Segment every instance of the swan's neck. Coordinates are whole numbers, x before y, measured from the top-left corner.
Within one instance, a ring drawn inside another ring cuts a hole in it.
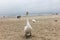
[[[30,27],[29,18],[28,16],[30,15],[26,15],[27,19],[26,17],[27,25],[29,25]]]
[[[28,28],[32,29],[31,24],[30,26],[28,15],[26,19],[27,25],[26,23],[26,28]]]
[[[29,23],[29,19],[27,17],[27,25],[31,24]]]

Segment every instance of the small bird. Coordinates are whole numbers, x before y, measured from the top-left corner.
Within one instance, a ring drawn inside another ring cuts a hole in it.
[[[32,22],[35,23],[37,21],[34,19],[32,19]]]

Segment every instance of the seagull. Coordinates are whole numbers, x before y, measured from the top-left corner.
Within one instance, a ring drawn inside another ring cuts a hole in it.
[[[32,27],[31,26],[29,22],[28,16],[28,12],[27,14],[27,22],[25,27],[24,28],[25,35],[26,37],[31,36]]]
[[[32,22],[35,23],[37,21],[34,19],[32,19]]]

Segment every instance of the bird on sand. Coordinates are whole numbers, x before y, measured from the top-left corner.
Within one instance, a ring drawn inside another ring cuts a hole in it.
[[[27,22],[25,27],[24,28],[25,36],[27,37],[31,36],[32,27],[31,26],[29,22],[28,13],[29,12],[26,12],[26,16],[27,16],[26,20]]]

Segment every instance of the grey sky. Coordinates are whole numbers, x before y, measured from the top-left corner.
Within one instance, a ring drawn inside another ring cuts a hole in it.
[[[59,12],[60,10],[60,0],[0,0],[0,15],[3,15],[10,14],[8,15],[13,14],[18,14],[16,15],[20,14],[24,14],[27,10],[31,13],[35,13],[46,12]]]

